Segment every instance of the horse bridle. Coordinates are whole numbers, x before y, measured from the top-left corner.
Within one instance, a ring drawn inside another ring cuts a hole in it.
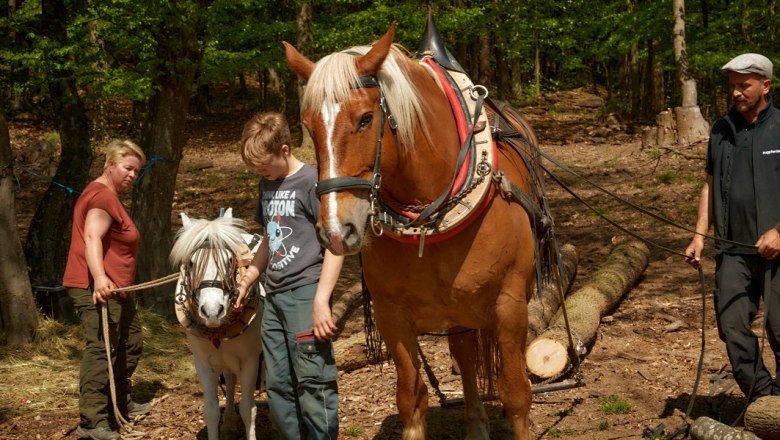
[[[364,189],[369,190],[370,205],[369,212],[369,222],[373,231],[378,236],[382,236],[383,228],[379,218],[379,207],[381,200],[379,189],[381,185],[381,159],[384,130],[384,119],[386,118],[391,129],[397,150],[399,146],[397,131],[397,121],[391,112],[384,94],[376,76],[370,75],[363,75],[358,77],[358,83],[354,88],[377,88],[380,96],[379,107],[380,114],[378,135],[375,161],[371,180],[351,176],[335,177],[319,181],[316,186],[316,196],[332,192],[355,189]],[[482,109],[482,105],[488,94],[486,89],[482,86],[475,86],[472,93],[477,101],[469,134],[462,145],[458,157],[455,174],[465,160],[469,148],[473,145],[474,131]],[[455,178],[454,176],[449,186],[435,201],[430,204],[420,213],[418,217],[407,222],[404,226],[416,226],[425,223],[446,201],[454,184]]]
[[[236,256],[233,257],[230,264],[222,258],[219,259],[220,263],[227,263],[217,265],[217,273],[222,275],[222,279],[202,279],[195,282],[194,274],[202,270],[201,263],[197,263],[198,267],[193,271],[188,265],[182,265],[181,271],[182,275],[182,288],[175,300],[179,304],[184,304],[188,297],[194,306],[198,304],[198,292],[205,288],[214,288],[222,290],[224,292],[230,292],[229,297],[231,304],[238,293],[236,276],[238,269]],[[216,248],[206,242],[195,251],[204,251],[214,255]],[[207,257],[204,262],[209,260]]]
[[[381,160],[385,118],[391,129],[396,147],[399,147],[397,132],[397,122],[390,110],[384,94],[376,76],[370,75],[358,76],[358,83],[355,88],[377,88],[380,97],[379,106],[379,125],[376,152],[372,178],[370,180],[352,176],[333,177],[319,181],[316,185],[316,193],[318,197],[326,193],[355,189],[364,189],[369,191],[370,204],[369,213],[369,221],[374,232],[378,236],[382,236],[383,230],[378,218],[379,209],[377,205],[380,199],[379,190],[381,183]]]

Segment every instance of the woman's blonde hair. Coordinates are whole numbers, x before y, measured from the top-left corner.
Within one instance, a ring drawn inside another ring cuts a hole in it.
[[[114,139],[109,142],[105,149],[105,163],[103,168],[104,170],[108,168],[110,162],[118,163],[125,157],[129,155],[133,155],[137,157],[141,160],[141,166],[146,162],[146,157],[142,149],[135,143],[129,140],[124,140]]]

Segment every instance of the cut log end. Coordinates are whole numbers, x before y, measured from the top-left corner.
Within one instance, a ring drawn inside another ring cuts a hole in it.
[[[546,379],[554,377],[563,372],[569,362],[569,359],[566,347],[558,341],[549,339],[535,339],[528,347],[526,351],[526,358],[528,371],[539,378]]]

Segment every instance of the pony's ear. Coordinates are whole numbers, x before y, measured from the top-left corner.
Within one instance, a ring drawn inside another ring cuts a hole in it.
[[[282,43],[285,48],[286,59],[291,70],[304,79],[308,81],[314,69],[315,64],[299,52],[290,44],[283,40]]]
[[[369,52],[357,59],[356,63],[358,73],[364,75],[373,75],[377,73],[389,53],[393,40],[395,27],[397,22],[394,20],[387,32],[380,39],[375,42]]]
[[[188,227],[191,223],[191,221],[189,217],[183,212],[180,214],[182,221],[182,223],[184,228]]]
[[[223,215],[223,217],[228,218],[232,218],[232,207],[226,209]]]

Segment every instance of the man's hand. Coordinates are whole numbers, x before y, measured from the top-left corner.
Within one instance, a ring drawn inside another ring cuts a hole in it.
[[[703,238],[699,236],[696,236],[685,250],[683,255],[687,255],[685,261],[690,265],[696,269],[700,268],[701,262],[701,257],[704,246]]]
[[[772,260],[780,254],[780,233],[776,228],[772,228],[761,235],[755,245],[757,246],[759,254],[764,258],[768,260]]]

